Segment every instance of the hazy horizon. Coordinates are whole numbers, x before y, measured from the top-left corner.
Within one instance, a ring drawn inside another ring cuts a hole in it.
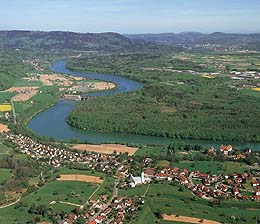
[[[175,34],[190,33],[194,33],[209,34],[216,33],[233,34],[260,34],[260,32],[250,32],[250,33],[234,32],[231,33],[219,31],[211,32],[206,32],[190,31],[172,32],[164,32],[154,33],[150,32],[146,33],[121,33],[113,31],[97,32],[82,32],[78,31],[60,30],[37,30],[19,29],[9,29],[11,30],[4,29],[0,29],[0,31],[21,31],[38,32],[62,32],[79,33],[85,34],[90,33],[97,33],[95,34],[104,33],[117,33],[123,35],[150,35],[167,34]]]
[[[66,0],[47,0],[43,1],[35,0],[10,0],[1,3],[0,26],[0,30],[64,31],[88,33],[114,32],[124,34],[148,34],[190,32],[195,32],[210,33],[214,32],[233,33],[260,33],[260,16],[258,12],[260,11],[260,1],[256,0],[247,1],[241,0],[214,0],[210,1],[204,0],[164,0],[160,1],[152,0],[76,0],[72,1]]]

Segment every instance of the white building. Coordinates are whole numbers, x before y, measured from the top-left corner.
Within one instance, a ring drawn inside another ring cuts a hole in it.
[[[145,177],[144,172],[142,172],[141,175],[141,177],[134,177],[131,173],[129,178],[130,182],[129,185],[132,187],[136,187],[137,185],[146,184],[144,183],[148,183],[152,180],[148,177]]]

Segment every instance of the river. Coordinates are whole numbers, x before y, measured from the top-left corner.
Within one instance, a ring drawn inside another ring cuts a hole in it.
[[[31,130],[40,135],[62,141],[67,141],[73,139],[77,139],[82,142],[99,143],[108,143],[137,144],[150,145],[154,144],[159,145],[167,145],[177,141],[192,145],[197,144],[209,147],[211,146],[218,147],[222,144],[229,144],[229,142],[224,142],[201,140],[185,140],[187,139],[177,140],[169,138],[147,136],[130,134],[110,133],[106,133],[94,131],[81,130],[70,126],[66,123],[66,119],[78,102],[62,100],[53,106],[43,111],[37,115],[29,122],[28,126]],[[82,77],[106,81],[112,82],[116,84],[117,88],[113,90],[97,92],[86,94],[93,96],[102,96],[111,95],[138,90],[143,87],[142,83],[119,76],[106,74],[98,74],[78,72],[66,68],[66,60],[56,62],[51,68],[52,71],[58,73],[62,73],[74,76]],[[237,142],[231,144],[238,148],[242,148],[249,147],[254,150],[260,150],[260,143],[242,143]]]

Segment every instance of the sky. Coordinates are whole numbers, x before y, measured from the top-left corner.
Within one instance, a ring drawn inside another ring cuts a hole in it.
[[[124,34],[141,33],[152,33],[179,32],[192,31],[208,33],[215,32],[240,33],[260,33],[260,0],[0,0],[0,30],[39,30],[48,31],[53,30],[83,32],[106,32],[110,31]]]

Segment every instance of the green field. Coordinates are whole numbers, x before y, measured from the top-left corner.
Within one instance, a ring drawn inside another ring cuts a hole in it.
[[[0,187],[1,185],[2,184],[6,181],[10,179],[12,176],[12,172],[11,174],[12,170],[11,169],[7,169],[1,168],[0,171]]]
[[[16,209],[15,206],[12,206],[4,209],[0,209],[0,223],[7,223],[2,221],[8,221],[8,223],[20,223],[22,224],[31,218],[36,216],[28,213],[28,210],[33,204],[44,205],[51,207],[56,211],[59,212],[63,211],[67,212],[71,212],[71,210],[75,208],[75,206],[64,204],[57,203],[54,205],[50,205],[50,202],[55,201],[60,201],[73,203],[77,204],[82,205],[87,201],[90,195],[94,192],[97,187],[98,186],[90,183],[72,181],[54,181],[42,187],[38,190],[24,197],[21,201],[25,206]],[[14,222],[14,220],[19,220],[19,222]]]
[[[42,187],[35,191],[23,197],[21,201],[13,206],[4,209],[0,209],[0,223],[16,223],[23,224],[30,219],[37,216],[27,212],[33,204],[40,205],[45,205],[50,208],[57,212],[71,212],[77,206],[61,203],[57,203],[50,206],[50,202],[55,201],[57,202],[60,201],[72,203],[79,205],[83,205],[89,198],[96,189],[100,186],[99,190],[97,192],[94,196],[96,198],[103,193],[113,189],[113,184],[114,182],[112,177],[108,177],[110,178],[106,178],[102,185],[77,181],[58,181],[56,180],[46,184]],[[99,176],[105,178],[106,176],[104,173],[74,169],[64,168],[63,167],[55,171],[53,175],[66,174],[82,174],[95,176]],[[48,221],[48,218],[41,217],[41,220],[45,220]],[[20,202],[24,205],[17,207],[20,203]],[[7,178],[7,172],[5,172],[5,178]],[[1,169],[0,172],[1,175]]]
[[[96,176],[100,177],[104,179],[104,181],[92,197],[91,199],[96,200],[102,195],[105,194],[109,197],[112,196],[114,183],[114,178],[110,176],[108,176],[104,173],[93,171],[79,170],[75,169],[63,168],[59,170],[60,175],[61,174],[83,174],[92,176]]]
[[[55,201],[60,201],[73,203],[81,205],[85,203],[88,199],[89,196],[93,193],[97,186],[94,184],[76,181],[54,181],[44,186],[37,191],[31,194],[23,199],[23,202],[30,204],[36,203],[39,204],[44,204],[50,206],[50,202]],[[63,209],[64,205],[57,204],[52,206],[54,207],[53,208],[58,211],[64,210]],[[68,212],[71,210],[67,210],[71,209],[75,206],[69,206],[70,208],[64,211]],[[77,195],[79,196],[74,196]]]
[[[194,171],[199,170],[200,172],[212,174],[231,174],[235,172],[238,173],[242,173],[247,170],[248,170],[247,166],[245,164],[236,162],[229,162],[209,161],[193,161],[195,162],[189,161],[180,161],[182,162],[174,163],[173,162],[173,166],[176,166],[183,169],[185,168],[189,170],[190,171]]]
[[[205,219],[209,219],[217,221],[225,221],[228,223],[237,223],[241,224],[254,223],[256,216],[259,216],[259,211],[256,209],[260,209],[260,204],[256,202],[246,201],[224,201],[217,205],[213,206],[209,205],[209,201],[195,197],[189,190],[185,189],[183,191],[179,191],[179,186],[174,186],[169,184],[165,182],[166,183],[151,184],[147,195],[145,198],[145,204],[143,208],[139,213],[137,217],[130,223],[135,224],[147,224],[156,223],[156,219],[154,213],[158,212],[161,213],[181,215],[190,216]],[[136,189],[130,189],[125,191],[121,191],[121,195],[134,195],[139,191]],[[234,216],[238,218],[235,222],[230,221],[230,216]],[[157,223],[171,223],[160,220]],[[139,187],[143,190],[144,190],[144,187]],[[251,210],[252,208],[257,210]]]
[[[1,142],[1,135],[0,138],[0,155],[7,154],[11,152],[12,152],[13,149],[5,145]]]
[[[22,79],[18,79],[14,84],[13,86],[16,87],[38,87],[42,86],[42,82],[40,81],[30,81]]]
[[[15,94],[15,93],[4,92],[0,92],[0,103],[4,103],[6,100],[10,100]]]
[[[156,168],[166,168],[170,167],[170,162],[166,160],[161,160],[156,163]]]
[[[88,170],[81,170],[72,168],[62,167],[63,168],[59,168],[58,171],[59,174],[81,174],[93,176],[102,177],[104,180],[106,176],[106,174],[104,173],[95,171],[91,170],[92,171]]]

